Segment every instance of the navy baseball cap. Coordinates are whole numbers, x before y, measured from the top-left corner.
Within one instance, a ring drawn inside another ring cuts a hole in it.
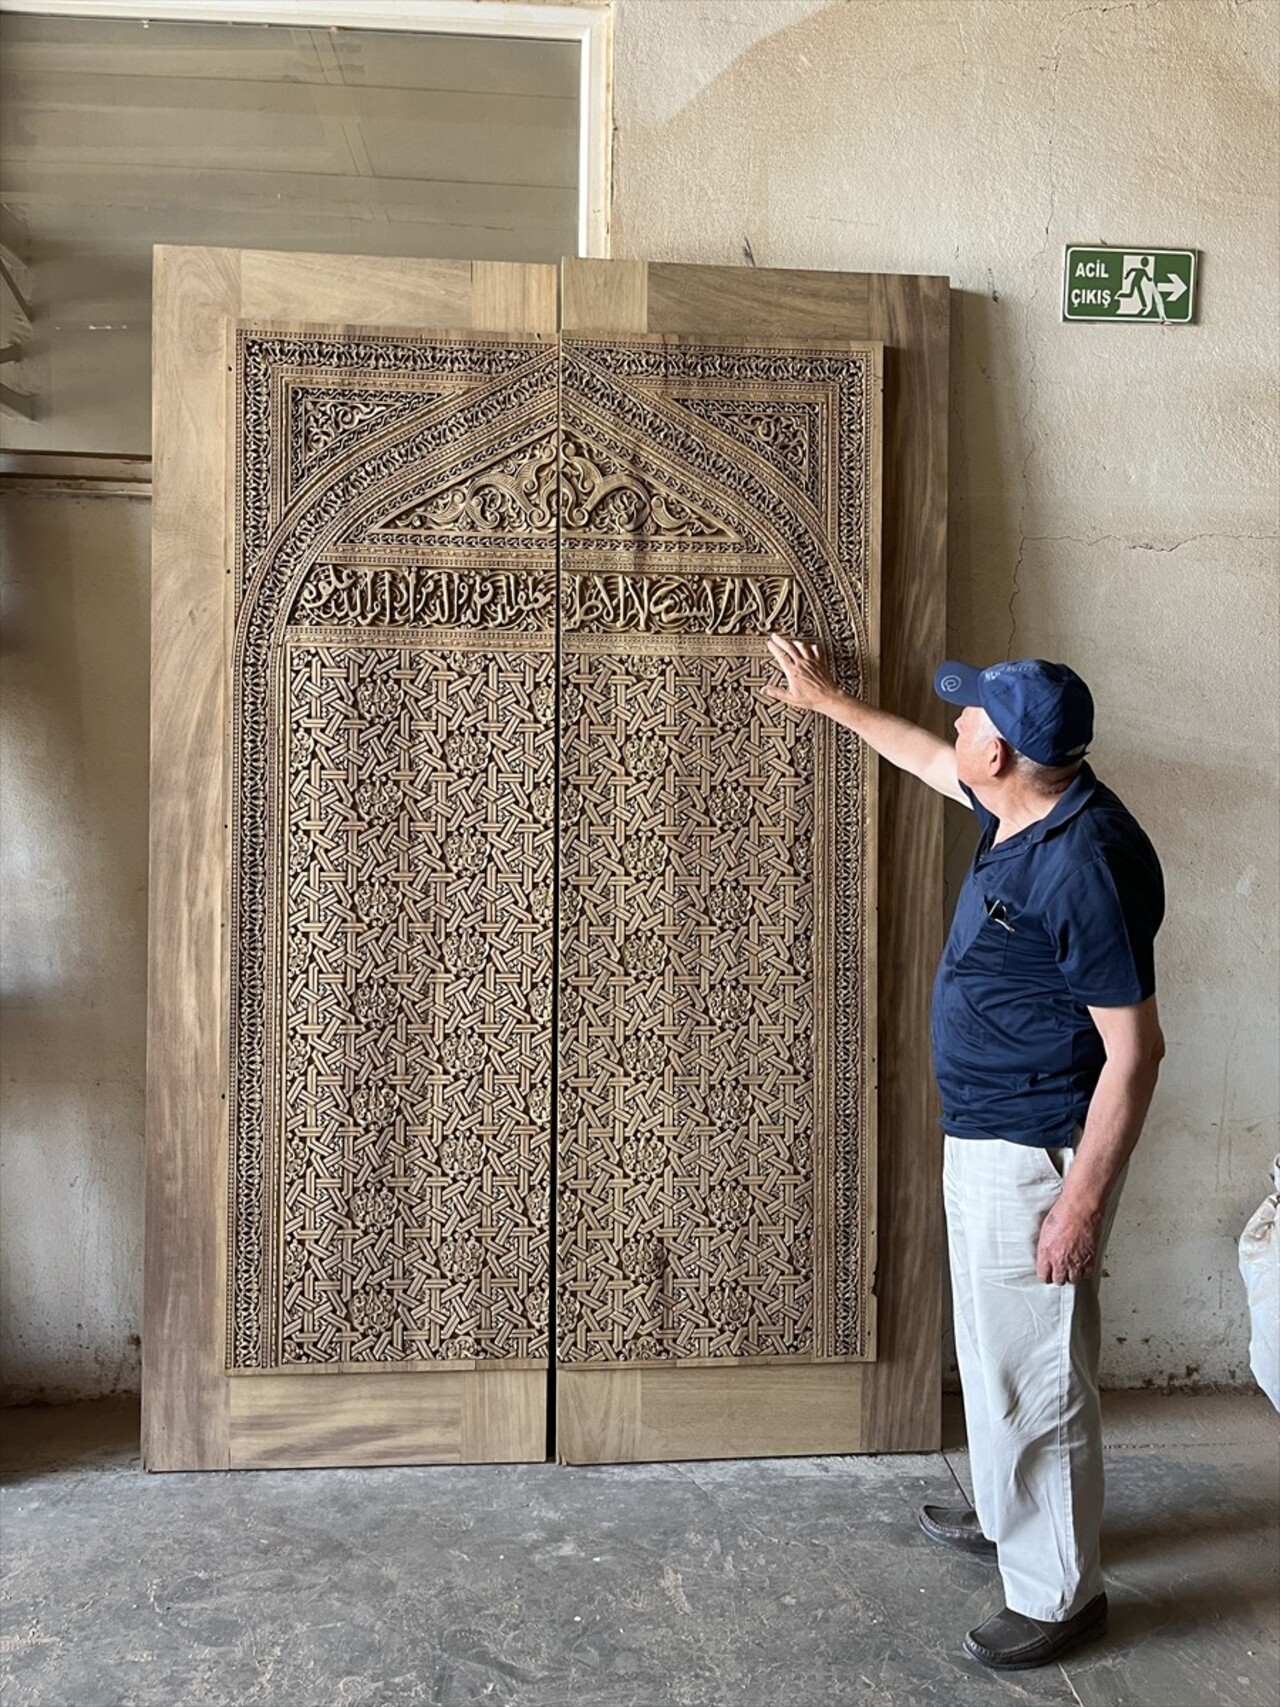
[[[1037,763],[1057,767],[1075,762],[1084,757],[1093,736],[1094,703],[1088,686],[1069,666],[1037,659],[998,663],[982,670],[960,662],[945,661],[936,672],[933,689],[940,698],[960,706],[981,706],[999,733],[1019,752]]]

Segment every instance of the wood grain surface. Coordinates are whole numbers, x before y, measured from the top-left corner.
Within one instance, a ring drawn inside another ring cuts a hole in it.
[[[581,1463],[856,1453],[866,1451],[862,1418],[865,1384],[875,1371],[874,1364],[807,1365],[791,1363],[780,1368],[562,1369],[557,1374],[561,1460]]]
[[[943,941],[943,798],[884,764],[880,800],[880,1175],[879,1360],[862,1393],[865,1451],[935,1451],[941,1442],[941,1279],[943,1228],[940,1190],[942,1144],[929,1036],[929,996]],[[946,726],[943,708],[932,692],[933,673],[945,654],[949,347],[949,282],[945,277],[873,275],[869,282],[869,326],[885,347],[885,476],[882,517],[882,706],[941,733]]]
[[[539,1370],[436,1371],[430,1373],[332,1374],[239,1376],[230,1381],[230,1468],[350,1466],[541,1460],[545,1455],[545,1371]]]
[[[225,1246],[225,1023],[223,1018],[225,610],[228,559],[223,453],[226,419],[226,329],[240,298],[239,256],[233,251],[157,248],[155,260],[153,525],[147,1134],[143,1360],[143,1452],[148,1468],[225,1468],[228,1460],[219,1251]]]

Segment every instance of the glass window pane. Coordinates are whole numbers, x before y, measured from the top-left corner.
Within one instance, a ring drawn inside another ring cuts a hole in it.
[[[28,335],[15,318],[7,289],[5,346],[16,324],[23,359],[5,363],[0,380],[32,399],[33,420],[10,408],[0,411],[6,447],[143,454],[149,449],[150,251],[158,243],[432,257],[553,261],[577,250],[579,51],[576,43],[321,28],[52,18],[0,15],[0,241],[28,267],[34,318]]]

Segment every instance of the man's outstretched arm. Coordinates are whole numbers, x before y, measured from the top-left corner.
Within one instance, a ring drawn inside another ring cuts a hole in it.
[[[895,766],[913,775],[937,791],[965,805],[970,805],[957,780],[955,750],[949,742],[899,716],[879,710],[838,688],[815,643],[774,635],[768,640],[769,652],[786,676],[786,686],[769,686],[763,692],[782,702],[825,715],[849,729]]]

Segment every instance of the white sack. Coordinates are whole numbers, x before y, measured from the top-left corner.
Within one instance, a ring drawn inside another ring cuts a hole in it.
[[[1257,1383],[1280,1412],[1280,1208],[1280,1155],[1273,1164],[1274,1192],[1265,1199],[1245,1226],[1239,1242],[1239,1263],[1248,1296],[1251,1319],[1250,1361]]]

